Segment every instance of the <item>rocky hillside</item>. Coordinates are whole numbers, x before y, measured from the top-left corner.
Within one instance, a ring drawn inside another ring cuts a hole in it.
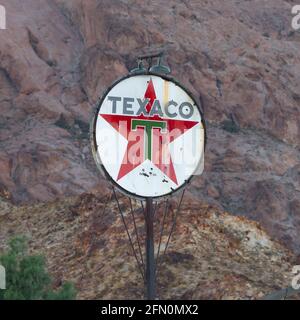
[[[258,299],[269,293],[290,285],[292,266],[296,264],[296,260],[288,250],[272,240],[257,224],[241,217],[234,217],[215,208],[190,199],[183,202],[182,212],[179,216],[176,229],[166,255],[161,255],[158,277],[158,297],[164,299]],[[53,276],[58,287],[62,281],[73,280],[78,290],[78,299],[140,299],[144,298],[143,281],[136,264],[115,202],[109,199],[109,195],[104,196],[88,194],[55,202],[17,207],[1,203],[0,223],[1,227],[0,242],[0,253],[5,247],[6,239],[16,234],[26,235],[30,240],[31,251],[46,254],[50,272]],[[134,203],[138,232],[142,242],[144,232],[143,214],[138,205]],[[159,232],[163,217],[163,205],[157,212],[155,221],[156,251],[159,243]],[[132,215],[124,209],[125,218],[137,249],[134,233]],[[172,202],[166,222],[169,231],[176,204]],[[121,208],[128,208],[128,198],[120,198]],[[167,230],[162,239],[162,252],[167,240]],[[107,203],[105,211],[103,203]]]
[[[205,174],[195,179],[190,189],[193,196],[235,214],[241,214],[261,222],[271,235],[280,240],[296,252],[300,253],[300,241],[298,235],[300,228],[299,130],[300,116],[300,33],[291,29],[291,7],[294,1],[276,0],[259,1],[215,0],[164,1],[122,0],[2,0],[1,4],[6,6],[8,29],[0,32],[0,191],[2,197],[19,204],[42,201],[104,189],[90,154],[88,135],[88,129],[95,103],[105,88],[117,78],[126,74],[135,64],[135,57],[142,52],[163,48],[166,52],[166,60],[173,71],[173,75],[190,89],[203,106],[208,125],[208,139]]]

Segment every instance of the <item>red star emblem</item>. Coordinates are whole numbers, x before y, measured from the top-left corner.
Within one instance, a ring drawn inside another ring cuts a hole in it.
[[[141,114],[137,116],[132,115],[100,114],[118,133],[125,137],[128,142],[124,157],[117,178],[118,181],[141,164],[148,159],[177,185],[177,179],[172,160],[169,150],[168,145],[188,130],[194,127],[199,122],[192,121],[163,118],[158,115],[149,115],[156,97],[154,86],[152,80],[150,80],[144,98],[150,99],[146,107],[148,115]],[[149,133],[151,137],[149,141]]]

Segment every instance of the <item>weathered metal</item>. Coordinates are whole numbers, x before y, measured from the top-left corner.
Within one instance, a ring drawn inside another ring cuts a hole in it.
[[[148,300],[154,300],[156,296],[155,269],[154,245],[154,232],[153,228],[154,222],[154,215],[153,198],[147,198],[146,201],[146,288],[147,296],[146,296]]]

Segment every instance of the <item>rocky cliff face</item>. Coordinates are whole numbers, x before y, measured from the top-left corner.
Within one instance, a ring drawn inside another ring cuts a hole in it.
[[[160,253],[158,273],[158,298],[163,299],[258,299],[271,292],[289,286],[292,278],[292,268],[297,262],[289,251],[274,241],[262,230],[258,224],[241,217],[235,217],[214,207],[190,200],[183,202],[182,210],[177,221],[177,226],[165,256]],[[55,280],[55,285],[59,286],[62,281],[72,280],[78,289],[78,299],[144,299],[143,280],[133,256],[121,218],[114,200],[109,200],[109,196],[84,194],[79,197],[31,206],[16,207],[1,203],[0,222],[1,226],[0,243],[0,253],[5,247],[6,240],[14,234],[25,234],[30,240],[31,251],[46,254],[49,270]],[[129,206],[127,198],[119,196],[120,204],[124,211],[125,219],[138,253],[138,248],[134,231],[132,216],[128,210]],[[143,215],[138,204],[133,203],[138,233],[141,241],[143,252],[144,220]],[[163,253],[171,225],[172,217],[176,211],[176,203],[172,202],[165,223],[165,229],[162,240],[161,252]],[[164,206],[160,206],[156,213],[155,226],[155,247],[157,251],[163,216]]]
[[[165,48],[167,55],[166,59],[175,77],[188,87],[202,103],[208,124],[208,139],[205,175],[194,179],[190,191],[190,196],[260,221],[271,234],[299,253],[300,205],[299,154],[300,93],[300,33],[290,29],[292,1],[236,1],[232,0],[192,1],[92,0],[41,0],[1,0],[7,11],[8,29],[0,33],[0,194],[16,203],[51,200],[97,189],[105,191],[93,162],[89,148],[88,129],[95,102],[107,86],[134,66],[136,55],[148,49]]]

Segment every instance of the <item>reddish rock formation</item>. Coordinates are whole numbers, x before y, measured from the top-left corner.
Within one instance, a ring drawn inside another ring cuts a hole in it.
[[[291,2],[282,0],[272,1],[242,1],[224,0],[200,1],[168,1],[74,0],[26,0],[2,0],[1,4],[6,5],[8,29],[0,33],[0,194],[16,203],[43,201],[103,188],[89,150],[88,129],[95,102],[107,86],[117,78],[125,74],[135,65],[134,58],[146,48],[165,48],[168,62],[175,77],[186,85],[202,103],[208,123],[208,139],[205,174],[195,179],[190,190],[193,196],[217,205],[233,213],[241,213],[262,222],[269,232],[299,253],[299,214],[300,184],[299,180],[300,66],[300,33],[291,29]]]

